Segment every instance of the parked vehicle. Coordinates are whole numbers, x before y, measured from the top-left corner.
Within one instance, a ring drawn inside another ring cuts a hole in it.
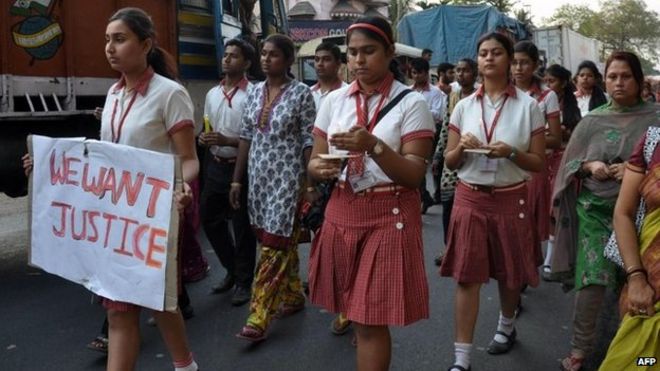
[[[499,11],[494,7],[486,5],[442,5],[422,11],[411,13],[403,17],[397,26],[399,42],[419,48],[428,48],[434,51],[430,65],[436,66],[444,62],[455,63],[462,58],[472,58],[476,60],[477,48],[477,43],[480,37],[489,32],[497,31],[508,35],[515,41],[531,37],[524,24],[510,17]]]
[[[548,27],[541,28],[534,31],[534,42],[545,58],[546,66],[553,64],[559,64],[575,74],[580,63],[585,60],[590,60],[600,65],[600,58],[602,47],[602,43],[595,39],[587,37],[565,26]]]
[[[109,67],[104,53],[105,29],[109,17],[118,9],[128,6],[140,7],[151,15],[157,28],[159,44],[177,58],[182,82],[188,89],[196,105],[196,115],[200,123],[205,95],[209,88],[218,82],[220,73],[218,61],[223,52],[222,47],[226,39],[242,35],[243,26],[239,17],[240,0],[108,0],[100,1],[78,0],[17,0],[4,2],[0,9],[0,129],[0,191],[14,197],[27,194],[27,186],[20,159],[26,151],[25,137],[31,133],[56,137],[79,136],[98,138],[100,124],[93,116],[94,109],[104,104],[108,88],[118,79],[118,74]],[[261,0],[259,6],[264,35],[270,32],[286,32],[286,19],[282,0]]]

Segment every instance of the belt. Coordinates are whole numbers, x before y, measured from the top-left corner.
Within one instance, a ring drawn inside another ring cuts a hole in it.
[[[461,180],[460,183],[472,191],[476,191],[493,194],[494,193],[504,192],[518,189],[523,187],[526,183],[525,181],[513,184],[508,186],[498,187],[494,186],[478,185],[468,183]]]
[[[391,184],[388,185],[384,185],[371,187],[354,194],[361,195],[368,193],[375,193],[392,192],[390,193],[398,192],[407,188],[399,185]],[[341,190],[347,188],[346,182],[340,181],[337,185]]]
[[[213,160],[218,163],[223,164],[232,164],[236,163],[236,157],[221,157],[214,155],[213,156]]]

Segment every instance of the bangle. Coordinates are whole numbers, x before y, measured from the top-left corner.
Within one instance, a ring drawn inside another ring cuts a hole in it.
[[[308,187],[307,186],[306,190],[308,193],[312,193],[316,191],[316,187],[310,187],[312,186]]]
[[[643,268],[642,266],[638,265],[633,265],[631,266],[626,268],[626,273],[629,273],[635,270],[638,270]]]
[[[638,271],[626,277],[626,282],[629,282],[630,278],[635,277],[633,276],[643,275],[646,279],[646,273],[644,272]]]
[[[645,269],[641,268],[637,268],[631,270],[626,273],[626,281],[628,281],[630,277],[637,275],[642,274],[646,277],[648,277],[647,272]]]
[[[243,185],[241,183],[237,182],[231,182],[230,185],[232,188],[239,188]]]
[[[517,151],[516,147],[511,146],[511,152],[507,158],[512,161],[514,161],[517,156]]]

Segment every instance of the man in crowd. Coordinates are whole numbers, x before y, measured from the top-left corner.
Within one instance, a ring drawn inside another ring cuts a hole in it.
[[[430,66],[428,61],[423,58],[417,58],[411,61],[411,77],[414,83],[411,87],[414,90],[421,93],[424,97],[432,114],[436,127],[436,132],[438,132],[442,124],[445,115],[447,104],[447,95],[437,87],[430,84],[429,79],[429,72]],[[434,200],[426,188],[426,182],[424,181],[420,188],[422,199],[422,213],[425,214],[429,207],[434,204]]]
[[[234,210],[229,203],[229,193],[235,165],[241,125],[241,119],[250,84],[245,75],[255,55],[254,47],[241,40],[233,39],[226,42],[222,65],[224,79],[207,93],[204,110],[205,130],[199,137],[199,143],[209,148],[205,182],[201,198],[201,214],[203,226],[208,239],[227,273],[223,281],[212,289],[213,294],[223,293],[235,288],[231,301],[234,306],[241,306],[251,299],[251,288],[255,269],[256,240],[250,224],[247,208],[247,192],[243,192],[240,209]]]
[[[433,51],[430,49],[427,48],[423,49],[421,58],[425,60],[430,63],[432,58]]]
[[[314,66],[316,71],[318,82],[311,88],[317,110],[319,109],[323,99],[332,91],[347,85],[340,79],[338,74],[342,62],[340,49],[336,44],[329,42],[323,42],[316,48],[314,60]]]
[[[452,89],[450,85],[451,85],[454,80],[454,65],[450,63],[442,63],[437,67],[438,81],[438,88],[444,92],[447,96],[451,93]]]

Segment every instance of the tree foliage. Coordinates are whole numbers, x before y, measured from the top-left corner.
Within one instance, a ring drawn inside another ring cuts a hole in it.
[[[586,36],[596,38],[603,43],[603,51],[606,55],[615,50],[623,50],[635,52],[642,60],[646,72],[651,74],[653,65],[660,62],[660,52],[656,49],[660,43],[660,19],[657,12],[647,9],[646,3],[642,0],[603,0],[600,11],[595,11],[585,6],[565,5],[558,8],[551,18],[546,20],[546,25],[564,25]]]
[[[514,15],[517,20],[523,24],[527,32],[531,35],[533,30],[535,29],[535,25],[533,23],[531,12],[528,8],[524,8],[524,7],[518,9],[514,11]]]
[[[581,5],[564,4],[556,9],[555,13],[549,18],[543,20],[546,25],[564,25],[584,35],[592,37],[595,33],[595,28],[594,24],[598,21],[598,13],[594,11],[587,6]]]
[[[397,26],[400,20],[410,11],[413,4],[413,0],[390,0],[389,11],[389,18],[391,23],[394,27],[395,39],[398,39],[398,35]]]
[[[450,3],[450,0],[442,0],[441,2],[437,3],[430,3],[427,1],[419,1],[415,4],[423,10],[425,10],[442,5],[446,5],[446,4]]]
[[[518,2],[518,0],[449,0],[444,3],[454,5],[488,5],[492,6],[496,8],[500,11],[504,13],[508,13],[512,12],[514,7]]]

